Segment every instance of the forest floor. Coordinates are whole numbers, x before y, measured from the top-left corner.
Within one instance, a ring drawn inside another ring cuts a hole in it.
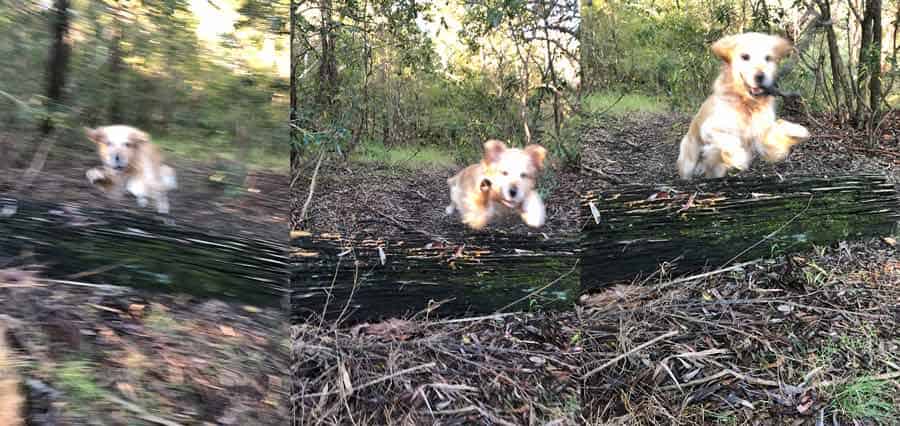
[[[340,163],[323,161],[307,214],[309,221],[308,227],[316,232],[327,232],[356,237],[383,236],[416,230],[436,236],[449,237],[467,232],[456,215],[445,216],[445,207],[450,203],[447,179],[466,166],[446,167],[434,165],[423,165],[416,167],[402,167],[376,162],[358,162]],[[578,196],[582,182],[580,174],[573,170],[566,171],[556,167],[548,167],[537,186],[547,208],[547,224],[539,230],[549,238],[578,232]],[[291,227],[297,230],[300,212],[307,198],[310,178],[316,162],[310,159],[304,168],[307,172],[294,185],[292,190]],[[488,232],[535,233],[511,214],[487,226]]]
[[[21,257],[1,260],[0,267],[0,311],[9,353],[22,381],[21,391],[27,400],[29,424],[45,425],[180,424],[249,424],[280,425],[288,422],[287,376],[289,331],[283,311],[275,309],[174,294],[150,293],[129,288],[43,280],[39,268]],[[262,170],[247,172],[243,166],[234,162],[205,163],[169,155],[166,162],[176,169],[179,188],[170,194],[174,222],[220,234],[285,241],[287,226],[287,176]],[[32,155],[20,155],[0,171],[0,192],[6,196],[61,203],[75,207],[121,208],[137,215],[155,216],[153,209],[140,209],[132,197],[112,202],[86,181],[84,171],[100,163],[88,142],[66,147],[66,141],[58,141],[32,179],[24,178]],[[20,135],[0,134],[2,144],[25,145]]]
[[[444,424],[757,424],[761,425],[892,424],[900,413],[900,330],[900,273],[895,236],[838,243],[673,286],[620,286],[582,298],[572,311],[514,314],[452,320],[392,320],[348,326],[310,322],[292,327],[293,408],[298,424],[410,424],[438,422]],[[445,178],[453,172],[385,169],[354,164],[324,167],[310,208],[311,230],[375,235],[416,229],[458,231],[452,219],[441,216],[447,200]],[[548,196],[549,233],[578,230],[577,188],[602,189],[625,183],[674,184],[677,145],[691,118],[686,114],[657,113],[595,118],[581,132],[583,174],[573,174],[558,200]],[[863,145],[857,135],[819,119],[793,118],[811,127],[814,137],[778,166],[758,163],[746,174],[783,176],[876,173],[900,184],[898,124],[889,122],[878,146]],[[292,212],[304,203],[306,184],[293,188]]]

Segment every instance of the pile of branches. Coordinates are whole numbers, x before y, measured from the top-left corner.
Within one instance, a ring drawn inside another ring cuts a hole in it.
[[[681,279],[669,286],[664,276],[656,286],[620,286],[583,299],[590,307],[584,314],[585,349],[583,355],[584,409],[590,424],[707,424],[724,421],[758,424],[866,424],[872,421],[892,421],[900,412],[900,356],[896,356],[900,338],[900,303],[900,268],[893,238],[862,243],[844,244],[809,257],[795,256],[711,274],[694,281]]]
[[[310,322],[292,327],[292,405],[295,424],[490,424],[509,425],[544,424],[575,425],[581,414],[576,371],[581,350],[574,312],[568,312],[551,317],[543,314],[502,314],[485,317],[438,321],[392,319],[377,323],[342,328]]]

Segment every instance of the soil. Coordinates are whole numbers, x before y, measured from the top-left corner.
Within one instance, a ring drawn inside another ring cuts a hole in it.
[[[292,345],[293,405],[295,424],[345,424],[351,422],[387,424],[547,424],[752,424],[756,425],[889,424],[900,414],[900,360],[896,355],[900,342],[896,324],[900,319],[900,269],[896,234],[865,241],[843,242],[672,285],[662,269],[652,282],[616,287],[583,298],[573,311],[437,321],[419,318],[397,319],[351,327],[312,321],[294,326]],[[442,217],[448,171],[432,174],[390,170],[373,166],[324,167],[310,210],[313,228],[344,233],[392,233],[407,226],[451,231],[454,225]],[[604,189],[623,183],[674,184],[677,144],[691,120],[689,115],[662,114],[598,119],[582,128],[582,176],[571,177],[571,188]],[[785,162],[774,165],[756,162],[746,175],[819,176],[861,173],[885,174],[893,183],[900,183],[897,117],[889,117],[876,144],[821,117],[790,117],[810,127],[814,138],[796,148]],[[554,201],[559,229],[577,229],[577,194],[568,192]],[[306,181],[294,188],[292,204],[295,213],[305,200]],[[572,401],[573,389],[581,398]]]

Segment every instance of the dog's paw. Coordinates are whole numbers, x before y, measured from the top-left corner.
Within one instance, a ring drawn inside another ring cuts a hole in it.
[[[106,179],[106,175],[102,171],[95,168],[91,168],[86,171],[86,176],[89,182],[93,184],[99,181]]]
[[[452,215],[454,213],[455,209],[453,205],[451,204],[445,208],[445,215],[448,216]]]
[[[537,195],[534,194],[525,200],[521,214],[521,218],[526,225],[533,228],[538,228],[544,225],[546,218],[545,206]]]
[[[778,124],[780,129],[786,136],[790,137],[799,141],[803,141],[809,139],[811,135],[809,131],[803,126],[793,123],[787,121],[781,120]]]
[[[147,206],[148,204],[148,199],[145,197],[137,197],[137,204],[142,208]]]

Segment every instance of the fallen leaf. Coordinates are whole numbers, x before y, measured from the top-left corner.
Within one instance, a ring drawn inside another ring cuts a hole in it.
[[[892,247],[896,247],[897,243],[897,241],[895,238],[889,237],[882,237],[882,240],[887,244]]]
[[[223,335],[230,337],[237,337],[238,335],[236,331],[232,327],[223,325],[219,325],[219,328]]]

